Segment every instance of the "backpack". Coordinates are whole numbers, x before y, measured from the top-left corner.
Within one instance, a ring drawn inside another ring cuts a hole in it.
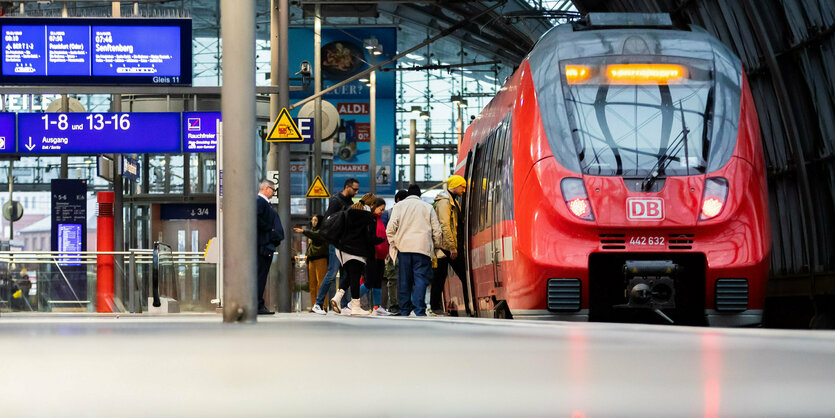
[[[336,245],[344,234],[346,225],[347,210],[341,210],[330,215],[323,221],[319,227],[318,234],[328,242],[333,245]]]

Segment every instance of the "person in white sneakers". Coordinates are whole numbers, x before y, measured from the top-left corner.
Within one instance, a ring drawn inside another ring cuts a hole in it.
[[[364,273],[367,260],[374,258],[374,246],[384,240],[377,237],[376,232],[377,220],[370,210],[376,199],[375,195],[368,193],[345,212],[344,230],[338,243],[335,244],[337,257],[348,277],[340,279],[340,288],[330,302],[331,308],[339,314],[342,310],[339,302],[350,285],[351,292],[350,315],[354,316],[371,314],[360,306],[360,279]]]

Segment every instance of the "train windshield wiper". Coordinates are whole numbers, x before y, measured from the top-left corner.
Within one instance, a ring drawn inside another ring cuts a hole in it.
[[[660,155],[658,160],[643,180],[641,189],[645,192],[650,191],[652,186],[659,176],[663,175],[671,162],[680,159],[672,156],[678,154],[680,146],[683,144],[685,153],[685,164],[689,173],[688,142],[688,136],[689,130],[686,124],[682,105],[680,100],[680,106],[682,125],[682,129],[673,141],[668,145],[663,154]]]

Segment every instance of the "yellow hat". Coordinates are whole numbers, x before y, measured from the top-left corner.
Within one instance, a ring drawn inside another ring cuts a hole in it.
[[[466,181],[462,176],[458,175],[452,175],[447,179],[448,187],[449,189],[453,189],[460,186],[465,186],[466,188]]]

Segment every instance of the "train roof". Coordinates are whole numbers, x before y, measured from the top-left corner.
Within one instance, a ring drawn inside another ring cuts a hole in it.
[[[711,60],[718,59],[727,61],[737,68],[741,65],[739,60],[731,50],[702,28],[695,26],[680,27],[674,26],[666,14],[610,13],[591,13],[581,21],[564,24],[552,28],[541,37],[528,56],[533,72],[541,65],[549,66],[559,60],[596,56],[619,55],[663,55]]]

